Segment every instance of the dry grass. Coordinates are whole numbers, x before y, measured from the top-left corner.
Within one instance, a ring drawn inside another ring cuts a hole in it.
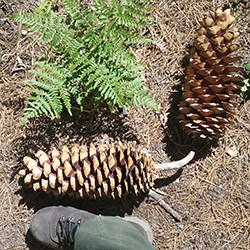
[[[150,110],[134,109],[129,112],[128,117],[115,116],[108,113],[78,114],[72,118],[66,118],[61,121],[38,120],[26,126],[21,125],[21,117],[27,93],[24,88],[26,84],[24,80],[28,77],[27,72],[11,72],[19,56],[28,67],[32,66],[36,54],[46,53],[33,33],[24,37],[17,35],[22,26],[4,21],[13,11],[33,8],[35,1],[26,1],[14,0],[8,2],[2,0],[0,4],[0,56],[1,60],[0,99],[0,201],[0,249],[45,249],[29,237],[25,237],[29,222],[34,211],[49,204],[70,204],[70,200],[55,199],[26,189],[20,189],[18,177],[14,175],[16,167],[20,166],[22,156],[35,152],[38,148],[47,149],[53,144],[60,146],[66,143],[93,141],[134,140],[150,149],[155,160],[159,162],[180,158],[193,148],[197,153],[196,160],[180,173],[176,181],[164,186],[170,179],[171,173],[162,173],[162,189],[169,195],[164,199],[184,217],[183,221],[177,223],[157,205],[142,202],[138,208],[134,208],[133,213],[148,220],[153,230],[157,249],[224,249],[250,249],[250,214],[249,210],[250,192],[250,100],[240,106],[231,126],[217,145],[210,146],[193,141],[183,135],[176,124],[175,116],[176,104],[180,98],[179,91],[182,82],[184,58],[187,53],[187,48],[192,42],[198,22],[208,11],[219,6],[230,6],[238,19],[238,26],[242,33],[240,42],[241,46],[242,61],[250,61],[249,10],[247,1],[195,0],[157,0],[153,10],[155,21],[154,26],[150,28],[148,35],[153,38],[154,44],[132,49],[137,58],[148,64],[145,74],[148,80],[148,84],[162,108],[160,113],[156,114]],[[108,204],[94,205],[96,211],[107,214]],[[90,205],[85,201],[77,205],[89,209]],[[126,211],[131,207],[129,203],[124,205]],[[122,213],[122,211],[113,209],[113,213]]]

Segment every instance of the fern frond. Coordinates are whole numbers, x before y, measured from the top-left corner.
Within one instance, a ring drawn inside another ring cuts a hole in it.
[[[27,108],[24,109],[24,111],[23,122],[26,123],[28,119],[35,118],[44,115],[51,117],[59,117],[62,109],[61,104],[57,99],[55,99],[45,92],[40,90],[40,91],[36,89],[33,89],[30,91],[37,95],[35,96],[31,96],[28,101]]]
[[[40,12],[42,12],[46,14],[52,9],[58,0],[43,0],[41,4],[38,8]]]
[[[29,90],[33,95],[29,99],[28,103],[28,107],[25,112],[25,120],[27,117],[31,118],[39,116],[43,114],[47,116],[55,117],[59,117],[64,107],[65,107],[70,115],[72,115],[71,108],[71,94],[65,84],[69,75],[66,70],[57,65],[53,63],[38,62],[39,69],[31,71],[36,75],[36,79],[28,80],[35,86]]]
[[[70,21],[75,23],[74,24],[74,25],[78,26],[78,22],[80,22],[81,24],[82,19],[82,15],[80,9],[81,11],[81,2],[78,0],[63,0],[63,8],[64,10],[68,15],[70,17]]]
[[[152,96],[150,95],[149,91],[150,90],[146,88],[146,89],[141,90],[141,94],[139,95],[134,95],[132,99],[134,104],[138,107],[141,106],[149,107],[155,110],[159,110],[159,106]]]
[[[63,109],[63,107],[62,103],[58,94],[58,92],[50,91],[52,92],[47,92],[43,90],[34,88],[30,89],[30,91],[33,95],[28,99],[28,107],[30,107],[36,110],[39,114],[39,116],[43,114],[47,115],[49,114],[43,110],[45,109],[49,112],[51,117],[59,117]]]
[[[77,103],[83,111],[84,100],[92,98],[98,106],[104,100],[112,111],[116,105],[127,110],[133,103],[137,106],[146,105],[155,109],[158,108],[148,89],[144,87],[145,80],[140,76],[144,66],[137,62],[128,48],[128,44],[137,44],[146,43],[150,40],[141,36],[137,31],[148,26],[152,20],[148,17],[149,9],[147,5],[152,0],[132,0],[128,1],[108,0],[94,0],[85,6],[81,0],[44,0],[42,5],[32,13],[20,14],[15,15],[15,20],[29,27],[40,35],[42,41],[56,52],[55,62],[38,62],[38,69],[32,70],[36,78],[30,80],[34,87],[30,90],[32,95],[28,101],[28,105],[25,111],[24,120],[43,115],[59,118],[64,108],[72,115],[72,103]],[[55,12],[53,5],[60,2],[60,12]]]
[[[71,111],[72,107],[70,97],[71,99],[71,96],[67,88],[65,88],[65,86],[60,85],[58,89],[59,91],[59,95],[65,108],[66,108],[68,112],[72,117],[72,113]]]
[[[47,44],[57,52],[62,54],[66,57],[67,56],[74,57],[78,52],[83,45],[78,41],[75,29],[70,28],[70,26],[65,24],[63,17],[56,14],[50,9],[45,16],[43,12],[36,11],[35,14],[31,13],[27,13],[23,15],[14,15],[14,19],[19,22],[30,27],[41,36],[43,43]]]

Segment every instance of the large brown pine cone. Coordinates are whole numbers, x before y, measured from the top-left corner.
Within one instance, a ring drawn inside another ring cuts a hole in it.
[[[234,92],[239,89],[242,79],[236,73],[242,69],[233,65],[241,58],[233,54],[240,46],[232,41],[239,36],[238,30],[234,25],[235,17],[232,16],[229,9],[223,11],[219,9],[211,13],[209,17],[204,18],[199,29],[195,42],[190,54],[190,62],[186,72],[187,77],[184,85],[183,98],[179,105],[180,109],[182,127],[189,133],[195,137],[208,138],[208,139],[217,138],[224,132],[226,126],[229,122],[229,118],[234,114],[234,110],[237,104],[238,95]]]
[[[76,197],[88,197],[93,198],[104,197],[121,198],[130,193],[137,196],[141,193],[147,193],[152,185],[155,177],[155,167],[154,163],[150,157],[134,146],[126,144],[112,145],[107,148],[101,146],[97,147],[92,144],[88,145],[75,145],[70,149],[64,145],[61,152],[54,148],[49,154],[39,150],[33,158],[27,156],[23,158],[25,168],[19,171],[19,175],[24,176],[24,183],[30,186],[35,190],[42,190],[46,192],[52,192],[57,195],[67,194]]]

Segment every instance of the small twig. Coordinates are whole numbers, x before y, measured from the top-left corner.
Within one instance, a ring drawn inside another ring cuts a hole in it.
[[[149,201],[151,201],[154,205],[159,204],[160,201],[164,199],[164,196],[168,195],[163,191],[159,189],[151,188],[151,192],[154,192],[159,195],[160,198],[157,200],[156,199],[149,195]]]
[[[165,196],[167,195],[167,193],[159,189],[153,188],[150,189],[160,195]]]
[[[175,220],[180,221],[182,220],[182,216],[176,211],[167,204],[163,199],[162,195],[158,194],[158,193],[151,189],[149,192],[148,196],[154,200],[155,200],[157,204],[158,204],[163,208],[164,208],[165,211],[172,215]]]
[[[156,164],[155,167],[156,170],[169,170],[178,169],[184,166],[190,162],[193,158],[195,154],[195,152],[194,151],[190,151],[188,155],[182,159],[178,161],[174,161],[169,163]]]
[[[7,53],[3,55],[2,54],[1,60],[7,60],[11,57],[15,55],[15,51],[14,53]]]
[[[21,71],[23,70],[24,72],[27,67],[23,62],[19,56],[16,58],[16,63],[12,70],[12,73],[19,72],[17,71]]]

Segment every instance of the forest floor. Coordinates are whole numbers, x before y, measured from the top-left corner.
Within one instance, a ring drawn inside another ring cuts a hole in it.
[[[132,49],[135,56],[147,65],[145,72],[148,85],[162,109],[157,113],[144,108],[132,108],[127,116],[112,114],[107,111],[98,111],[91,113],[76,114],[72,117],[65,117],[61,120],[37,119],[23,126],[21,119],[27,99],[27,80],[30,76],[29,70],[39,55],[47,52],[41,45],[37,36],[31,32],[25,33],[25,27],[12,21],[10,17],[14,12],[32,10],[38,1],[32,0],[0,0],[0,202],[0,249],[46,249],[26,233],[33,213],[43,207],[50,205],[72,205],[98,213],[107,214],[132,214],[145,219],[150,223],[154,234],[154,243],[158,249],[182,249],[186,250],[199,249],[229,250],[234,249],[250,249],[250,101],[241,101],[231,124],[217,144],[198,143],[185,135],[180,129],[176,117],[177,104],[180,99],[180,90],[183,83],[184,68],[182,67],[200,21],[210,10],[214,10],[218,7],[229,8],[236,17],[236,24],[241,33],[239,40],[240,46],[241,64],[243,65],[250,61],[250,10],[249,1],[197,0],[158,0],[153,6],[154,25],[149,30],[148,35],[154,40],[151,44]],[[161,189],[168,194],[163,199],[184,218],[180,221],[176,221],[157,204],[150,203],[145,199],[136,205],[119,201],[115,203],[102,201],[74,200],[67,198],[56,198],[21,187],[16,171],[22,164],[22,158],[41,149],[48,151],[53,144],[59,147],[65,144],[93,142],[111,142],[119,139],[125,141],[135,141],[150,151],[155,162],[168,162],[182,158],[191,150],[196,152],[195,159],[181,171],[162,173]],[[26,65],[25,70],[16,70],[19,58]]]

